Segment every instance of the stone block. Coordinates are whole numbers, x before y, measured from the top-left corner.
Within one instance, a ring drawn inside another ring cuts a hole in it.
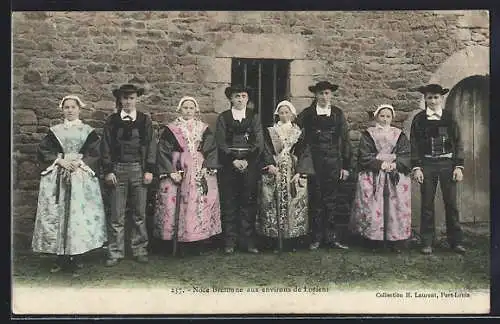
[[[316,60],[293,60],[290,64],[290,76],[316,75],[320,75],[325,72],[326,68],[323,62]]]
[[[37,118],[36,114],[33,110],[25,109],[18,109],[14,110],[14,115],[13,122],[18,124],[21,125],[36,125],[37,123]]]
[[[117,38],[118,48],[121,51],[127,51],[133,49],[137,47],[137,41],[134,35],[122,35],[122,36]]]
[[[216,55],[220,57],[261,58],[274,59],[305,59],[308,49],[308,43],[302,36],[282,34],[280,35],[268,35],[260,34],[256,35],[252,34],[239,33],[233,34],[231,38],[224,42],[218,49]]]
[[[459,40],[464,41],[468,41],[472,39],[472,34],[470,29],[466,28],[458,28],[456,31],[456,35]]]
[[[23,79],[25,83],[41,83],[42,81],[42,76],[40,73],[40,72],[33,70],[29,70],[24,74]]]
[[[290,102],[294,105],[297,111],[297,115],[298,114],[304,110],[306,108],[310,106],[313,100],[313,99],[312,95],[311,97],[292,97],[290,98]]]
[[[291,96],[296,97],[303,97],[310,96],[314,95],[307,89],[310,85],[314,84],[314,80],[313,76],[309,76],[305,75],[303,76],[291,76],[290,79],[290,92]]]
[[[17,167],[17,178],[19,181],[24,180],[34,180],[39,178],[39,170],[36,164],[32,161],[24,161],[20,163],[19,163]]]
[[[457,26],[461,27],[472,28],[489,28],[489,14],[487,10],[470,10],[463,13],[457,22]]]
[[[206,82],[231,83],[231,58],[222,58],[202,57],[198,57],[196,60],[201,70],[204,71],[204,81]]]

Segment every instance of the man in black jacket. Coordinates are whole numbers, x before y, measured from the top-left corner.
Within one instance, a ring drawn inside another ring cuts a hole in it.
[[[257,194],[257,183],[260,173],[258,165],[259,157],[262,152],[264,143],[260,116],[252,110],[247,108],[249,89],[240,85],[226,87],[225,94],[231,104],[231,108],[221,113],[218,117],[216,123],[216,140],[219,154],[219,158],[222,168],[219,172],[219,186],[221,197],[223,233],[225,242],[225,253],[232,254],[238,242],[250,253],[259,253],[255,245],[255,229]]]
[[[451,112],[443,109],[444,102],[443,97],[450,90],[444,88],[437,84],[429,84],[418,89],[424,96],[426,109],[415,116],[412,122],[410,138],[411,142],[411,159],[415,180],[421,184],[421,234],[423,246],[421,253],[426,254],[431,254],[435,234],[434,221],[434,201],[438,180],[441,187],[445,209],[447,236],[450,246],[458,253],[465,253],[465,249],[462,245],[462,230],[460,225],[456,191],[457,183],[463,179],[464,155],[464,150],[459,127]]]
[[[311,106],[302,110],[297,119],[297,123],[305,130],[305,142],[310,145],[315,172],[315,176],[310,176],[308,185],[310,189],[311,226],[312,234],[310,249],[317,250],[323,242],[335,248],[346,249],[349,248],[339,241],[340,234],[337,222],[337,195],[340,183],[348,178],[352,159],[351,146],[348,134],[349,130],[344,114],[341,109],[331,104],[332,94],[339,86],[323,81],[309,87],[310,91],[314,93],[316,98]]]
[[[156,160],[156,140],[151,118],[144,113],[136,110],[136,99],[143,94],[144,90],[128,83],[113,91],[116,99],[118,111],[109,116],[104,126],[101,147],[102,163],[105,176],[105,183],[111,186],[110,195],[110,213],[108,221],[108,255],[107,266],[115,266],[125,255],[124,239],[125,223],[125,214],[128,197],[130,193],[133,222],[133,227],[131,233],[131,246],[132,252],[137,261],[143,263],[148,262],[147,253],[148,238],[146,226],[146,215],[147,185],[151,183]]]

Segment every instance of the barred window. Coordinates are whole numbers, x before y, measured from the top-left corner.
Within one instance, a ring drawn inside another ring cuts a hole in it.
[[[232,68],[231,79],[233,84],[240,84],[252,88],[251,100],[253,108],[260,114],[263,127],[271,126],[274,121],[273,113],[278,102],[289,98],[290,89],[289,78],[289,72],[290,60],[262,59],[252,59],[234,58],[232,61]]]

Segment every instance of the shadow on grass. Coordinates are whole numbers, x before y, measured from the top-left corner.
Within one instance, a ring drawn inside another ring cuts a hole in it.
[[[113,268],[104,267],[104,253],[102,249],[94,251],[84,257],[85,266],[80,277],[73,278],[70,273],[51,274],[49,270],[54,260],[53,256],[38,256],[18,253],[15,257],[13,267],[13,283],[21,286],[82,287],[188,287],[193,286],[210,287],[262,287],[266,286],[279,287],[318,287],[341,290],[392,289],[430,288],[435,289],[489,289],[490,271],[489,238],[485,236],[467,235],[464,245],[469,249],[466,255],[459,255],[451,251],[444,246],[436,247],[434,255],[428,256],[421,255],[417,246],[410,246],[400,254],[382,251],[373,252],[356,245],[345,251],[322,249],[312,252],[305,250],[294,252],[286,252],[281,255],[266,251],[258,255],[239,253],[227,256],[217,249],[213,249],[203,256],[174,257],[152,253],[149,264],[140,264],[131,259],[125,259]]]

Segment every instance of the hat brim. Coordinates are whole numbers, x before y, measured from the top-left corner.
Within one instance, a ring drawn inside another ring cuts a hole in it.
[[[446,88],[442,88],[442,89],[438,91],[430,89],[428,87],[422,86],[424,87],[420,87],[416,90],[423,94],[431,93],[443,95],[447,94],[449,91],[450,90]]]
[[[338,88],[338,86],[336,85],[333,85],[329,86],[321,86],[323,87],[309,86],[308,88],[310,92],[315,93],[319,91],[325,90],[328,89],[332,91],[333,92],[337,90]]]
[[[136,93],[138,97],[142,96],[144,93],[144,88],[139,88],[135,89],[125,89],[127,90],[120,89],[116,89],[112,91],[113,94],[115,98],[119,98],[122,94],[127,94]]]
[[[250,94],[251,89],[247,87],[243,88],[235,88],[230,86],[226,88],[224,92],[227,98],[230,99],[232,94],[235,93],[237,93],[246,92],[249,96]]]

